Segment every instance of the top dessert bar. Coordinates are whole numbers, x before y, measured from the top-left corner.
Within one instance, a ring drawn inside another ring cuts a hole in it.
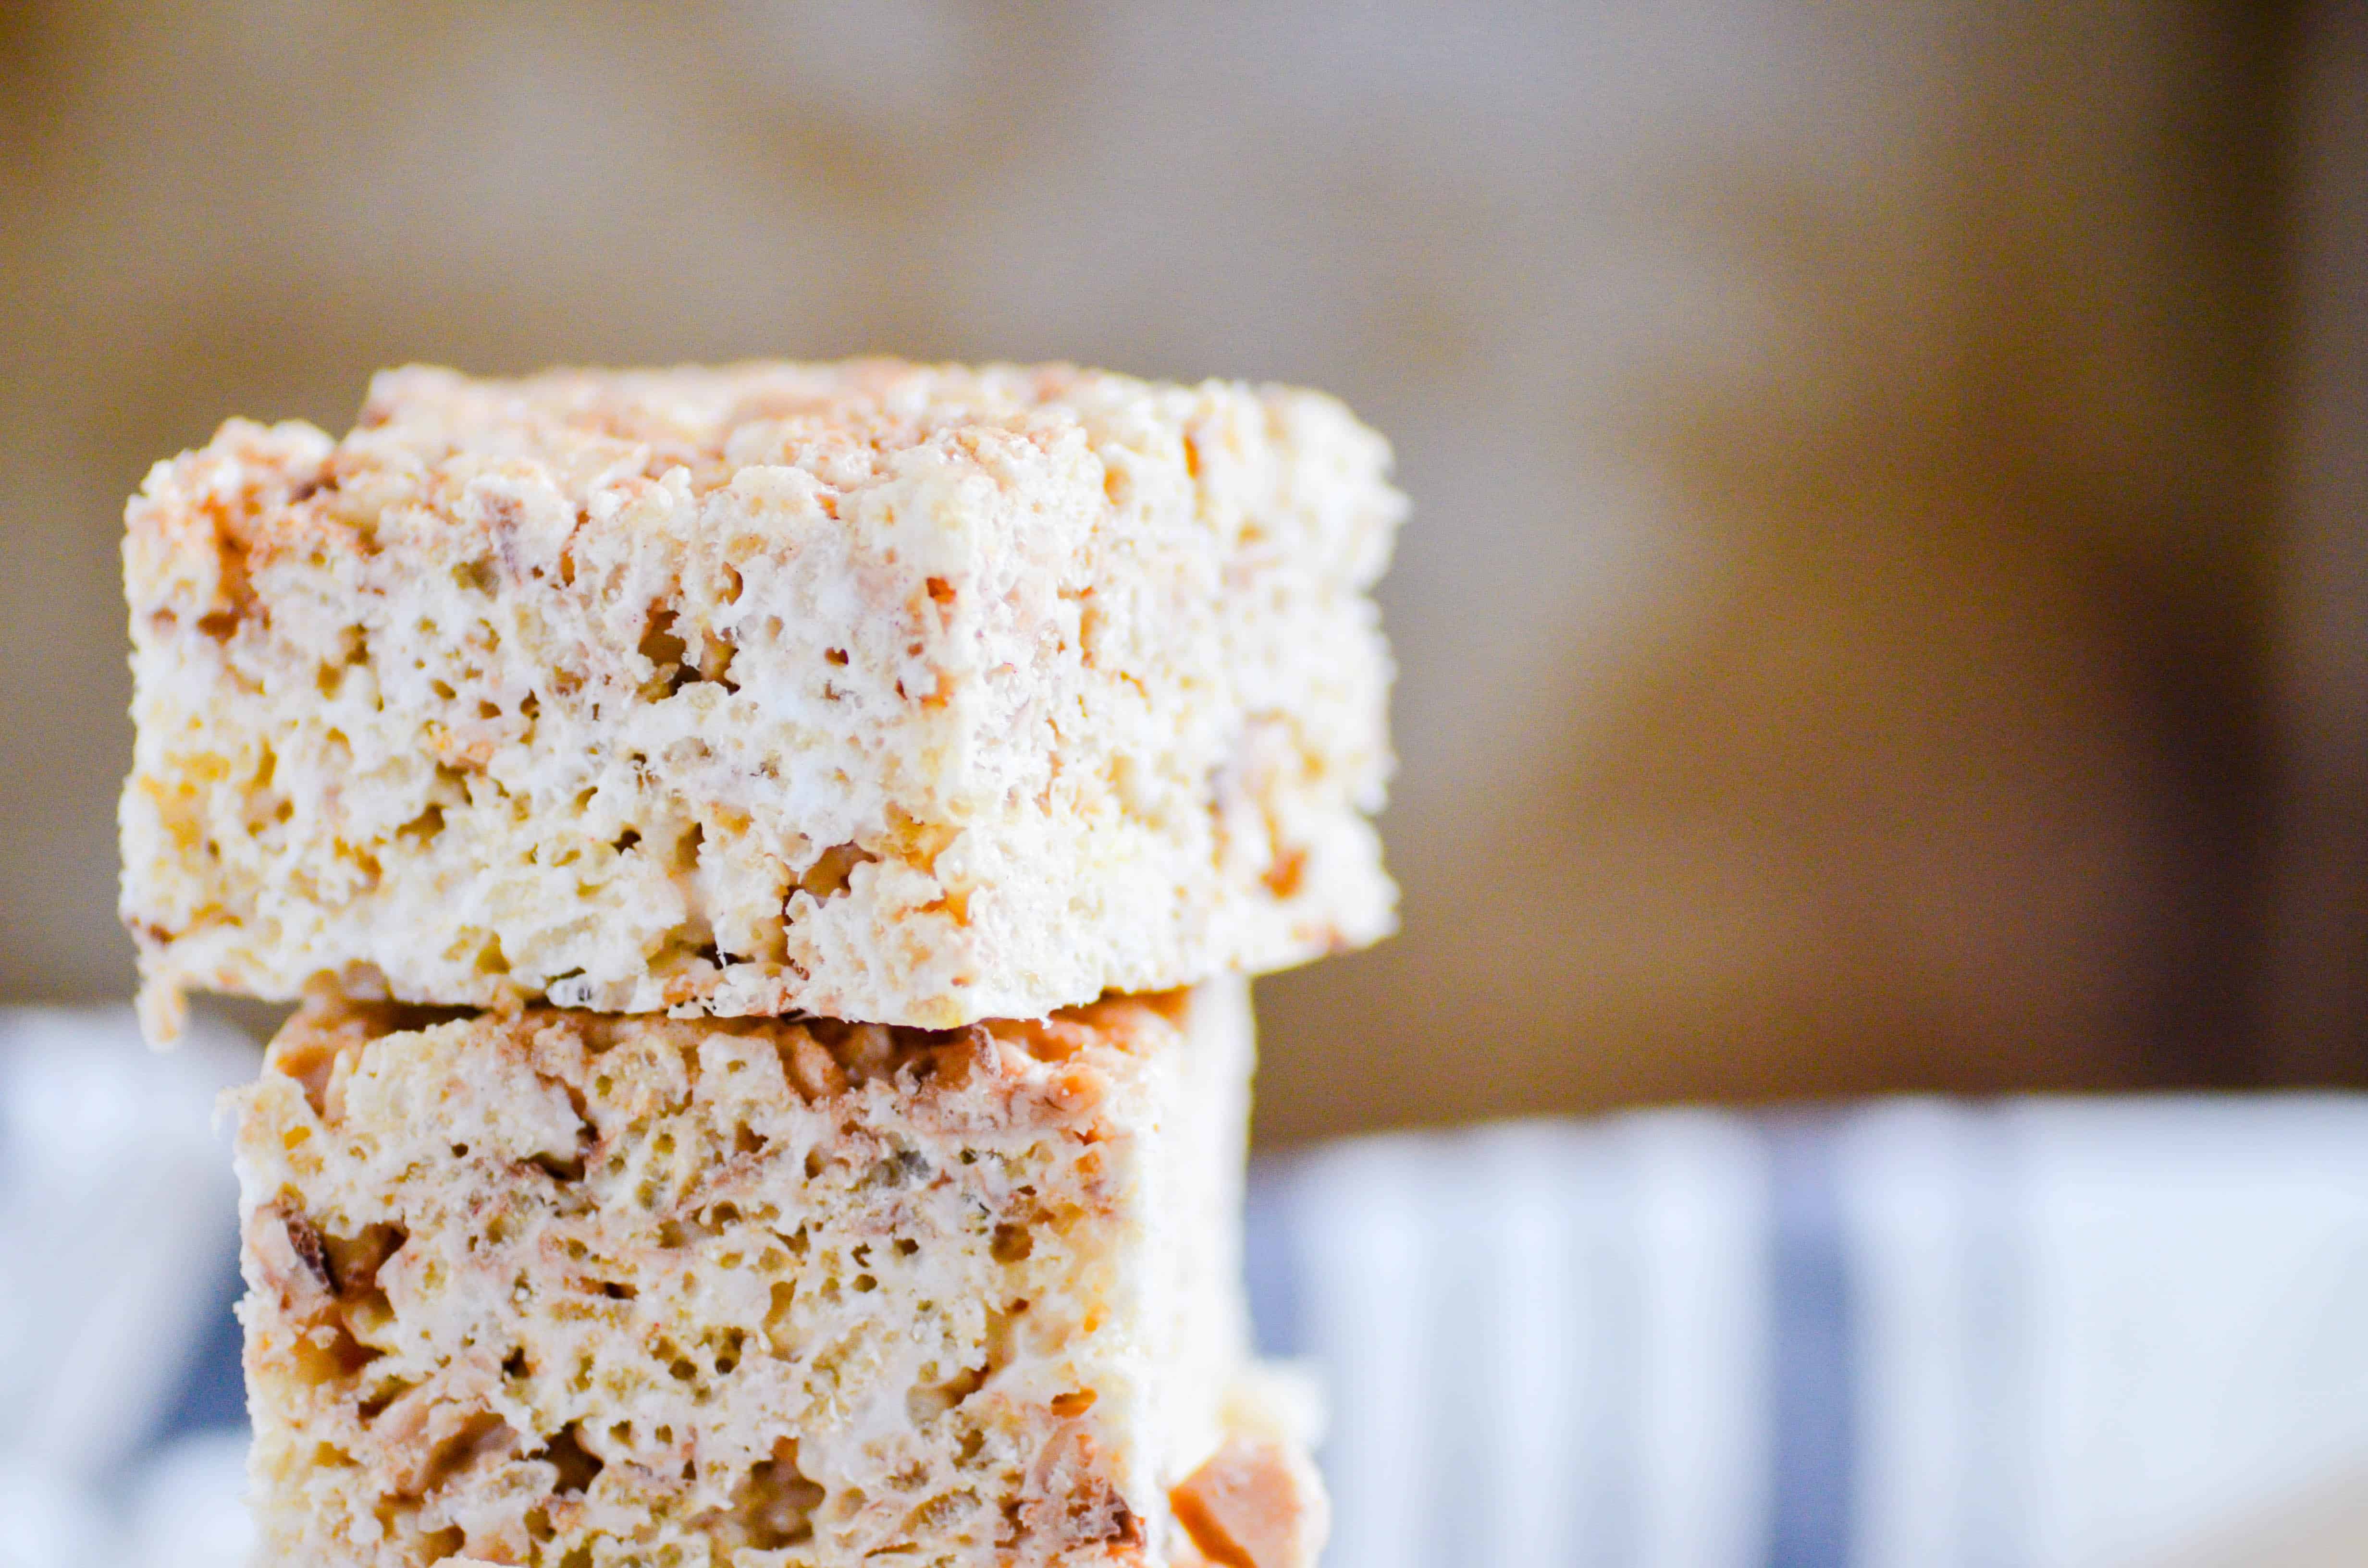
[[[151,1031],[169,1035],[186,986],[287,999],[324,980],[347,995],[482,1007],[534,1000],[605,1011],[787,1015],[941,1028],[1292,964],[1384,935],[1395,907],[1370,818],[1383,801],[1388,658],[1370,597],[1403,511],[1383,441],[1320,393],[1230,383],[1166,385],[1064,367],[963,369],[861,361],[479,379],[418,367],[379,375],[351,434],[231,421],[206,448],[156,466],[127,510],[137,756],[121,801],[122,915],[139,942]]]

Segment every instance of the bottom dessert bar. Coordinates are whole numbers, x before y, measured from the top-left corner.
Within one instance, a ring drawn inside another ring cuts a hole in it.
[[[1238,1278],[1238,1217],[1251,1023],[1241,981],[1163,996],[1109,1000],[1042,1020],[937,1032],[806,1020],[681,1020],[544,1010],[469,1017],[328,1001],[306,1007],[275,1040],[260,1081],[238,1096],[253,1494],[264,1562],[284,1568],[492,1563],[580,1568],[644,1565],[1217,1563],[1241,1568],[1304,1568],[1321,1538],[1324,1502],[1304,1459],[1253,1397]]]

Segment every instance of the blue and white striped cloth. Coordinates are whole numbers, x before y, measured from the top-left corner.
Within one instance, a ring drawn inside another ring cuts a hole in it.
[[[1984,1108],[1920,1101],[1753,1119],[1691,1111],[1360,1140],[1259,1162],[1247,1230],[1253,1304],[1265,1348],[1312,1362],[1329,1388],[1335,1568],[2281,1568],[2368,1563],[2368,1100],[2294,1099],[2021,1102]],[[140,1047],[127,1012],[0,1011],[0,1568],[233,1568],[244,1552],[232,1184],[211,1099],[256,1065],[251,1044],[205,1034],[162,1059]]]
[[[2137,1564],[2368,1564],[2368,1102],[2293,1099],[2025,1102],[1989,1108],[1902,1101],[1827,1115],[1745,1119],[1690,1111],[1360,1141],[1265,1165],[1252,1187],[1251,1276],[1260,1335],[1270,1350],[1310,1358],[1331,1392],[1332,1428],[1323,1458],[1338,1508],[1331,1562],[1342,1568],[2137,1568]]]
[[[146,1050],[129,1009],[0,1009],[0,1568],[233,1568],[250,1538],[238,1496],[245,1447],[236,1324],[235,1189],[227,1139],[212,1126],[215,1096],[255,1073],[260,1055],[252,1043],[203,1026],[167,1056]]]

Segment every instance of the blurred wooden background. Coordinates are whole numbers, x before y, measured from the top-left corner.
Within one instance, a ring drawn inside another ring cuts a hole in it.
[[[2361,7],[2135,4],[2074,8],[1851,3],[1216,5],[413,5],[301,0],[139,6],[14,0],[0,17],[0,507],[6,718],[0,728],[0,996],[123,995],[131,958],[113,923],[112,792],[129,753],[115,531],[142,471],[234,412],[344,426],[371,367],[420,358],[481,370],[763,355],[1072,358],[1149,374],[1276,377],[1334,389],[1395,438],[1417,511],[1384,597],[1401,658],[1402,774],[1387,828],[1406,896],[1405,935],[1375,952],[1264,983],[1263,1136],[1657,1100],[1955,1089],[2355,1081],[2367,1074],[2362,449]]]

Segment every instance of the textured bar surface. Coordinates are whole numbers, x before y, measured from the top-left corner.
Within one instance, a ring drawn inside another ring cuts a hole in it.
[[[1236,1230],[1251,1036],[1245,983],[1230,979],[1165,997],[1108,1001],[1038,1022],[930,1031],[781,1021],[643,1018],[548,1010],[430,1024],[386,1005],[316,1004],[287,1026],[239,1106],[254,1486],[268,1562],[390,1568],[465,1559],[553,1568],[655,1564],[1025,1563],[1191,1562],[1166,1495],[1220,1450],[1229,1389],[1248,1385]]]
[[[348,995],[491,1007],[534,1000],[605,1011],[823,1016],[941,1028],[1282,967],[1384,935],[1395,909],[1371,821],[1385,787],[1387,653],[1370,597],[1403,509],[1383,441],[1319,393],[1225,383],[1175,387],[1066,368],[961,369],[869,361],[475,381],[425,368],[381,374],[350,435],[232,421],[207,448],[157,466],[129,507],[125,562],[134,648],[136,763],[122,797],[123,916],[141,945],[152,1026],[168,1034],[188,985],[287,999],[324,976]]]

